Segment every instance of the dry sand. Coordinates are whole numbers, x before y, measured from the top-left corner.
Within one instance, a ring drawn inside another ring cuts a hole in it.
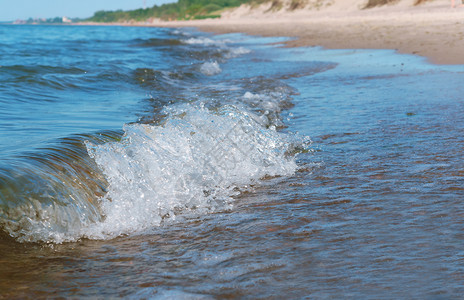
[[[223,13],[221,19],[166,22],[155,21],[151,26],[166,26],[170,27],[193,26],[203,31],[222,33],[240,32],[253,35],[268,36],[287,36],[296,38],[287,43],[290,46],[322,46],[327,48],[346,49],[394,49],[402,53],[414,54],[424,56],[434,63],[439,64],[464,64],[464,7],[451,8],[449,0],[440,0],[428,1],[421,5],[413,6],[414,0],[401,0],[395,4],[371,9],[362,9],[367,0],[307,0],[308,5],[304,8],[292,11],[283,8],[279,10],[273,10],[269,8],[269,4],[252,9],[247,6]]]

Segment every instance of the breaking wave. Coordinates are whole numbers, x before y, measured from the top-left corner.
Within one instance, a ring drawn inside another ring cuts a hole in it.
[[[278,76],[263,76],[259,67],[244,78],[241,71],[233,69],[230,78],[224,79],[221,66],[231,72],[227,59],[250,53],[247,48],[230,46],[227,41],[185,35],[181,38],[155,38],[130,40],[130,52],[149,47],[157,50],[158,55],[169,54],[176,63],[159,68],[152,66],[142,67],[129,55],[129,62],[121,71],[124,76],[112,77],[107,83],[118,84],[144,91],[151,96],[146,101],[146,111],[136,122],[124,125],[121,130],[99,131],[87,134],[72,134],[47,146],[43,145],[29,152],[21,152],[15,157],[7,157],[0,162],[0,228],[19,242],[59,243],[87,238],[92,239],[107,239],[122,235],[140,233],[182,216],[204,214],[211,212],[231,209],[236,196],[269,177],[291,175],[297,170],[296,157],[298,151],[308,146],[309,139],[282,132],[284,126],[280,113],[291,106],[290,98],[294,90],[282,82]],[[79,75],[76,79],[83,85],[88,80],[85,69],[72,69]],[[324,71],[327,67],[315,64],[302,67],[314,72]],[[303,73],[290,67],[284,74]]]

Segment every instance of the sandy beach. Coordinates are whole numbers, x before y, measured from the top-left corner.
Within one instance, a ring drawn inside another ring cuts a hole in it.
[[[289,1],[279,10],[272,9],[271,3],[253,8],[245,6],[223,13],[220,19],[163,22],[155,21],[150,25],[171,27],[192,26],[208,32],[223,33],[241,32],[253,35],[266,36],[282,36],[295,37],[286,44],[291,47],[312,46],[319,46],[336,49],[394,49],[401,53],[413,54],[426,57],[430,62],[437,64],[464,64],[464,7],[451,7],[451,2],[444,0],[427,1],[420,5],[414,5],[414,0],[401,0],[392,5],[388,5],[367,9],[363,9],[367,1],[363,0],[320,0],[308,1],[306,7],[290,11],[288,7]]]

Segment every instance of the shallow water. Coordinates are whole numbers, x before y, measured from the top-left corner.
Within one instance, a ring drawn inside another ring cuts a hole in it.
[[[3,297],[115,297],[138,298],[457,298],[464,292],[463,211],[461,202],[463,194],[464,67],[460,66],[434,66],[415,56],[399,55],[387,50],[324,50],[317,48],[287,49],[271,44],[285,40],[277,38],[253,38],[241,35],[208,36],[189,30],[105,27],[2,27],[2,48],[17,34],[33,34],[55,42],[36,46],[54,53],[36,66],[36,56],[19,68],[7,51],[0,58],[3,79],[0,85],[2,111],[9,109],[16,114],[0,116],[1,149],[1,255],[0,290]],[[84,53],[77,56],[67,54],[75,48]],[[87,73],[67,76],[75,68]],[[20,113],[29,108],[39,114]],[[59,105],[49,104],[52,97]],[[25,50],[23,56],[35,54]],[[36,89],[41,93],[27,94]]]

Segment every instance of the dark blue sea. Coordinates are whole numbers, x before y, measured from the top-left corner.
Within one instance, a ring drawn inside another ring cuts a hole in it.
[[[188,28],[164,28],[100,26],[1,26],[0,31],[0,298],[269,299],[459,299],[464,292],[464,66],[434,66],[421,57],[398,54],[391,50],[328,50],[320,48],[285,48],[286,38],[252,37],[240,34],[210,35]]]

